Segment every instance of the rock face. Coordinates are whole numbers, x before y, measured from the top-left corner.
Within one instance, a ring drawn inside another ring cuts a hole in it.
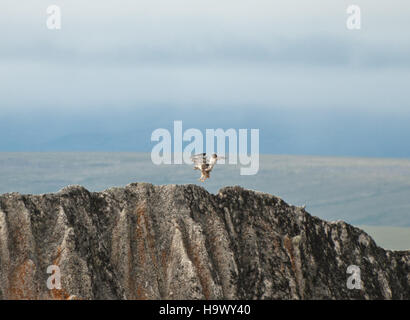
[[[225,187],[216,196],[195,185],[177,186],[173,185],[159,186],[143,183],[135,183],[122,188],[112,188],[102,192],[93,193],[79,186],[70,186],[55,194],[37,195],[3,194],[0,198],[0,299],[240,299],[410,299],[410,251],[388,251],[376,246],[375,242],[363,231],[343,222],[326,222],[310,215],[302,208],[291,206],[277,197],[236,187]],[[351,275],[346,270],[351,264],[360,267],[362,289],[347,289],[347,280]],[[47,289],[47,279],[52,275],[46,271],[50,265],[59,266],[62,289]]]

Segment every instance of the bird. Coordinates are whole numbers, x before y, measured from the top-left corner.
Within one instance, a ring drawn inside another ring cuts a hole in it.
[[[206,153],[201,153],[191,156],[191,159],[194,164],[194,170],[200,170],[201,172],[201,176],[198,180],[202,182],[203,182],[207,179],[210,178],[210,173],[218,160],[226,158],[213,153],[210,157],[207,157]]]

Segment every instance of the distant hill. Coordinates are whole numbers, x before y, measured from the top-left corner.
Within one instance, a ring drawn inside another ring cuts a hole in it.
[[[264,154],[279,154],[333,156],[410,158],[410,113],[403,111],[400,115],[392,113],[353,111],[349,108],[333,110],[281,108],[277,107],[263,108],[255,106],[243,107],[228,106],[212,107],[201,105],[186,107],[148,105],[147,106],[104,108],[93,110],[47,110],[39,108],[32,111],[28,110],[22,114],[4,111],[0,119],[0,151],[6,152],[17,151],[55,151],[150,152],[154,144],[150,140],[152,132],[158,128],[166,128],[172,133],[174,120],[183,120],[183,129],[196,128],[200,130],[221,128],[225,130],[232,128],[238,129],[243,128],[260,130],[260,152]],[[207,109],[199,118],[196,110]]]

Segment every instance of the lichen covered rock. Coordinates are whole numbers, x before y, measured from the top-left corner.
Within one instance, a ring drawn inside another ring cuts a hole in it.
[[[390,251],[379,248],[371,238],[361,230],[343,222],[326,222],[310,215],[302,208],[291,206],[277,197],[236,187],[225,187],[216,196],[195,185],[175,185],[155,186],[145,183],[135,183],[122,188],[112,188],[102,192],[90,192],[79,186],[70,186],[55,194],[35,195],[5,194],[0,196],[0,299],[410,299],[410,251]],[[347,284],[347,267],[353,265],[360,267],[361,289],[348,289]],[[51,265],[60,267],[61,289],[47,288],[47,268]]]

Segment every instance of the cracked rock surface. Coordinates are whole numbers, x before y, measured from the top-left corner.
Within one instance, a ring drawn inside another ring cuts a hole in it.
[[[237,187],[226,187],[214,195],[196,185],[172,185],[156,186],[146,183],[135,183],[122,188],[113,188],[100,192],[90,192],[80,186],[69,186],[54,194],[35,195],[5,194],[0,196],[0,299],[410,299],[410,251],[391,251],[382,249],[363,231],[343,222],[328,222],[312,216],[303,209],[289,205],[278,197]],[[351,264],[360,267],[361,289],[347,289],[348,277],[347,269]],[[50,265],[59,266],[62,289],[47,289],[47,279],[52,275],[46,272]]]

